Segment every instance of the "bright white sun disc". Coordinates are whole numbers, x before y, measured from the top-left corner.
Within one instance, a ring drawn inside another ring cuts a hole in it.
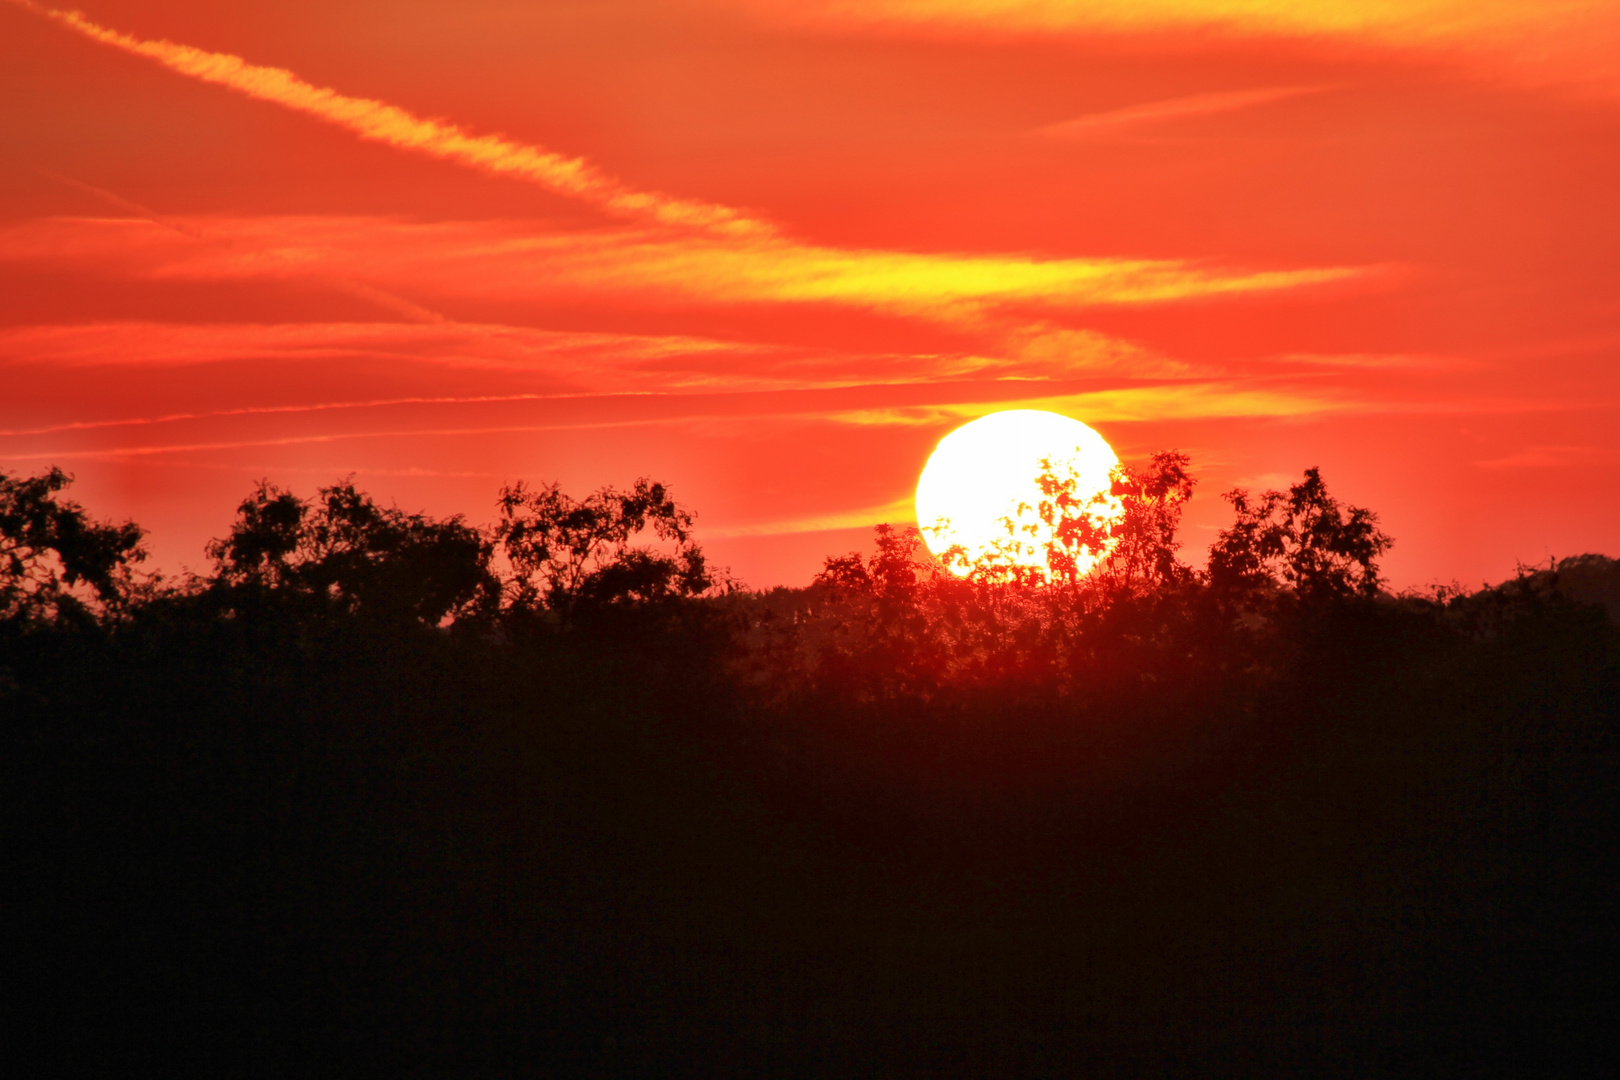
[[[939,556],[956,546],[964,559],[951,561],[951,569],[961,575],[989,561],[1045,568],[1052,529],[1042,521],[1037,510],[1043,497],[1039,482],[1045,460],[1057,476],[1073,480],[1072,494],[1083,500],[1108,493],[1118,458],[1101,435],[1084,423],[1056,413],[1038,410],[1011,410],[988,414],[947,434],[934,450],[920,476],[915,498],[918,523],[929,550]]]

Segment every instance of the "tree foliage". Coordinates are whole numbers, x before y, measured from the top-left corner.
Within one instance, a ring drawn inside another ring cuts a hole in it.
[[[100,614],[121,612],[134,593],[133,567],[146,558],[140,527],[131,521],[118,525],[93,520],[79,504],[59,495],[72,483],[72,477],[55,467],[35,477],[13,477],[0,471],[0,620],[30,622],[58,617],[82,620]]]
[[[802,600],[787,619],[766,620],[755,632],[755,646],[770,665],[755,681],[831,687],[860,700],[1020,693],[1032,685],[1063,695],[1087,695],[1116,682],[1190,681],[1195,669],[1263,671],[1276,666],[1276,635],[1250,633],[1257,612],[1294,596],[1307,602],[1369,600],[1381,594],[1377,559],[1392,543],[1369,510],[1341,507],[1313,467],[1288,493],[1269,492],[1256,504],[1242,491],[1229,495],[1238,517],[1212,548],[1208,571],[1196,571],[1179,559],[1179,524],[1196,485],[1186,453],[1164,450],[1140,468],[1116,467],[1109,490],[1090,494],[1043,462],[1039,516],[1050,531],[1044,569],[987,557],[962,577],[948,572],[961,552],[930,559],[916,531],[878,526],[871,555],[856,552],[828,559],[814,586],[817,598]]]
[[[512,568],[514,576],[507,586],[507,604],[519,611],[549,610],[566,622],[583,613],[657,604],[701,596],[717,583],[692,535],[693,516],[673,500],[663,484],[641,477],[626,492],[607,486],[578,501],[564,493],[556,482],[533,489],[521,482],[503,489],[497,504],[500,516],[493,532]],[[645,538],[661,543],[661,548],[637,542]]]
[[[1038,481],[1043,497],[1037,512],[1053,534],[1047,550],[1047,564],[1052,580],[1073,585],[1091,569],[1113,591],[1149,590],[1182,584],[1191,579],[1191,570],[1176,559],[1179,542],[1177,535],[1183,507],[1192,497],[1196,482],[1189,471],[1190,457],[1178,451],[1156,452],[1146,469],[1118,466],[1112,471],[1110,489],[1085,497],[1076,491],[1076,477],[1058,475],[1049,461],[1044,461]]]
[[[1376,513],[1360,507],[1343,507],[1328,491],[1318,468],[1312,467],[1286,493],[1270,489],[1257,499],[1240,488],[1226,494],[1237,516],[1233,526],[1221,532],[1211,549],[1208,572],[1211,586],[1226,596],[1245,597],[1283,588],[1307,603],[1377,595],[1383,583],[1375,560],[1394,543],[1379,527]]]
[[[270,602],[309,604],[371,618],[417,622],[429,626],[493,612],[499,598],[499,583],[490,568],[492,545],[483,533],[457,516],[442,520],[378,505],[347,480],[320,489],[313,504],[264,481],[238,506],[238,517],[227,537],[214,541],[208,549],[217,567],[210,589],[237,609]]]

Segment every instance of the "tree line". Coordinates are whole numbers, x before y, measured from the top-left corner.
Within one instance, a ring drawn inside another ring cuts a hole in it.
[[[430,627],[481,627],[546,617],[562,625],[587,612],[662,603],[707,595],[716,583],[692,534],[692,516],[658,483],[640,478],[626,491],[607,486],[578,501],[553,484],[533,489],[521,482],[501,490],[496,524],[480,529],[458,515],[441,519],[382,506],[347,479],[320,489],[311,501],[263,481],[239,505],[229,533],[206,546],[214,571],[177,580],[139,573],[147,555],[138,524],[100,522],[62,493],[72,478],[55,468],[33,478],[0,475],[0,618],[26,628],[55,620],[116,623],[142,604],[191,600],[215,616],[249,617],[267,606]],[[493,567],[497,554],[508,570],[502,575]]]
[[[1377,565],[1391,543],[1373,512],[1341,503],[1313,468],[1285,490],[1227,494],[1233,515],[1197,570],[1184,558],[1177,530],[1196,485],[1188,458],[1169,451],[1116,475],[1104,507],[1048,469],[1036,514],[1055,536],[1041,567],[991,559],[968,569],[925,552],[917,529],[879,527],[870,550],[832,556],[809,586],[749,591],[703,558],[690,512],[651,479],[571,497],[556,485],[505,487],[488,525],[385,507],[345,479],[305,497],[264,482],[247,494],[200,575],[149,574],[139,526],[102,520],[72,499],[65,472],[0,477],[0,842],[20,1040],[72,1072],[693,1076],[1072,1076],[1253,1076],[1572,1075],[1607,1061],[1620,946],[1608,908],[1620,878],[1620,563],[1595,554],[1523,571],[1497,587],[1391,593]]]
[[[496,523],[479,528],[458,515],[440,519],[379,505],[347,479],[322,488],[309,500],[264,481],[241,502],[228,534],[206,546],[213,573],[174,579],[140,572],[147,555],[138,524],[101,522],[64,494],[72,478],[54,467],[33,478],[0,474],[0,616],[10,625],[117,623],[142,605],[190,598],[215,615],[248,615],[265,604],[436,628],[546,623],[559,628],[613,611],[649,609],[746,592],[727,573],[713,571],[693,536],[693,516],[659,483],[643,477],[624,490],[609,486],[575,500],[553,484],[533,488],[521,481],[500,491]],[[1305,602],[1375,596],[1382,585],[1375,561],[1391,544],[1371,510],[1340,507],[1314,468],[1286,492],[1229,492],[1237,518],[1210,549],[1207,572],[1196,573],[1177,559],[1179,514],[1195,487],[1186,454],[1163,452],[1144,469],[1116,469],[1112,490],[1083,500],[1045,465],[1039,514],[1051,531],[1045,567],[1030,568],[991,556],[970,567],[959,547],[928,558],[916,529],[877,528],[875,555],[830,556],[814,587],[833,594],[915,598],[923,583],[939,588],[961,575],[964,589],[1083,599],[1090,606],[1197,585],[1237,604],[1288,593]],[[1094,511],[1105,497],[1119,510],[1106,519]]]

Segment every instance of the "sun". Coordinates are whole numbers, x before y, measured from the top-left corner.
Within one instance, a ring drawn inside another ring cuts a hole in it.
[[[1009,410],[990,414],[955,429],[940,440],[920,475],[915,497],[917,519],[927,547],[961,577],[977,569],[1017,567],[1047,569],[1049,545],[1056,535],[1054,522],[1042,519],[1042,501],[1052,510],[1052,497],[1041,492],[1042,467],[1087,509],[1069,514],[1084,513],[1096,525],[1105,526],[1120,514],[1119,501],[1110,494],[1111,474],[1120,460],[1102,436],[1081,421],[1045,410]],[[1104,552],[1078,551],[1075,570],[1084,574]]]

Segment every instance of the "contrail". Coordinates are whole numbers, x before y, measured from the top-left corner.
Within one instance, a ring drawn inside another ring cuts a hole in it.
[[[344,432],[265,439],[184,444],[142,445],[97,449],[61,449],[19,454],[0,454],[0,461],[91,459],[111,459],[238,449],[325,444],[343,441],[388,438],[452,437],[498,434],[519,434],[671,426],[716,418],[729,419],[729,415],[697,412],[680,415],[554,424],[508,425],[477,428],[449,428]],[[787,416],[812,416],[816,414],[788,413]]]
[[[112,192],[48,170],[35,168],[39,174],[90,195],[102,201],[197,241],[207,243],[223,243],[229,247],[229,241],[221,241],[185,222],[162,215],[158,211],[124,198]]]
[[[443,314],[414,303],[393,293],[348,276],[331,274],[297,267],[308,277],[337,291],[346,293],[398,314],[410,321],[428,324],[444,324],[450,322]],[[234,247],[234,241],[210,235],[182,221],[162,215],[156,211],[101,188],[42,169],[36,169],[40,174],[84,192],[110,204],[201,243],[227,248]]]
[[[775,226],[731,207],[636,189],[604,173],[581,157],[571,157],[495,135],[473,135],[454,124],[424,118],[380,101],[349,96],[308,83],[286,69],[251,64],[239,56],[208,51],[163,40],[147,41],[98,25],[78,13],[46,8],[29,0],[9,0],[96,41],[156,61],[174,71],[307,114],[348,129],[365,138],[497,174],[523,179],[559,194],[575,197],[619,216],[732,235],[757,236],[774,234]]]
[[[1202,93],[1087,115],[1038,129],[1034,134],[1057,139],[1071,139],[1111,133],[1134,126],[1245,109],[1303,95],[1323,92],[1335,88],[1327,85],[1273,87],[1242,91]]]
[[[321,402],[305,405],[258,406],[98,421],[80,421],[27,429],[0,430],[0,437],[16,437],[116,427],[144,426],[194,420],[269,414],[308,413],[342,410],[355,410],[418,404],[482,404],[653,396],[651,391],[621,391],[610,394],[587,392],[547,394],[533,393],[500,395],[452,396],[417,396],[345,402]]]

